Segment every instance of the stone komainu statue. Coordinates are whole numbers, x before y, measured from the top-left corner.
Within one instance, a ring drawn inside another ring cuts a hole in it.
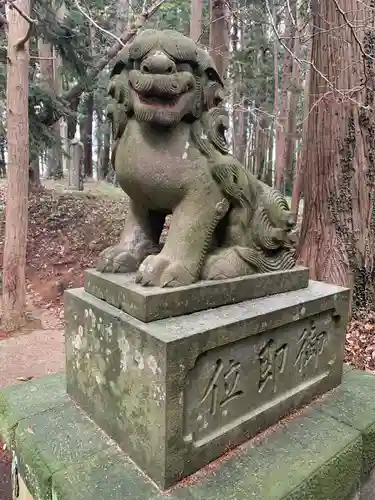
[[[109,87],[111,99],[108,109],[108,116],[112,123],[113,143],[112,160],[118,182],[130,199],[129,209],[120,243],[102,252],[97,267],[102,272],[137,272],[136,281],[144,285],[175,286],[190,284],[200,279],[224,279],[255,273],[287,269],[295,266],[295,216],[291,213],[283,196],[254,177],[229,153],[225,133],[229,125],[227,112],[219,106],[223,99],[223,84],[211,58],[190,39],[175,31],[144,30],[121,52],[112,72]],[[159,242],[166,216],[171,213],[172,217],[165,245],[161,249]]]

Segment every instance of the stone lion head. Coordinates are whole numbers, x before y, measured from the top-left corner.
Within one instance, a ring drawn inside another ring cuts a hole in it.
[[[132,43],[121,51],[111,74],[109,93],[113,100],[110,110],[112,121],[118,122],[121,130],[121,121],[132,115],[138,120],[166,126],[174,126],[182,120],[193,121],[201,117],[202,113],[218,105],[223,100],[223,84],[213,61],[206,51],[200,48],[189,38],[174,30],[158,30],[148,29],[139,33],[135,38]]]

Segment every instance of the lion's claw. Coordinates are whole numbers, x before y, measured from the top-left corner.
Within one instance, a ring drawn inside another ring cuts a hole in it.
[[[194,283],[196,281],[196,277],[180,262],[176,261],[172,261],[160,254],[158,255],[151,255],[146,258],[140,266],[136,276],[136,282],[144,286],[148,286],[175,287],[187,285]]]
[[[96,267],[98,271],[105,273],[122,273],[135,272],[138,267],[138,261],[136,257],[127,250],[119,246],[115,246],[105,249],[100,255]]]

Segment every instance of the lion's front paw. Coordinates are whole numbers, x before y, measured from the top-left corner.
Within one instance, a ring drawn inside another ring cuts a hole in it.
[[[182,262],[176,261],[171,261],[160,254],[158,255],[151,255],[146,258],[140,266],[136,278],[136,282],[146,286],[148,285],[166,287],[175,287],[182,286],[194,283],[197,277],[193,275]]]
[[[127,250],[120,246],[116,245],[108,248],[103,251],[100,255],[96,266],[97,270],[106,273],[124,273],[135,272],[138,268],[139,259]]]
[[[217,280],[230,279],[251,274],[255,272],[251,267],[240,255],[235,248],[231,247],[218,250],[207,257],[201,272],[202,279],[207,280]]]

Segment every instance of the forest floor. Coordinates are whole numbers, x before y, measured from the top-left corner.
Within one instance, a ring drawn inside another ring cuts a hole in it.
[[[8,384],[19,383],[44,374],[62,370],[64,366],[63,323],[63,293],[65,289],[79,287],[83,285],[83,271],[93,266],[100,251],[117,241],[122,229],[127,209],[127,200],[121,189],[105,182],[86,182],[84,192],[70,191],[65,182],[46,181],[43,188],[36,192],[29,193],[29,218],[27,256],[27,276],[28,298],[32,320],[20,331],[10,335],[0,331],[0,387]],[[375,371],[375,312],[363,321],[352,321],[348,328],[346,347],[346,361],[362,369]],[[0,443],[0,500],[10,499],[8,476],[9,477],[10,458]],[[6,185],[0,181],[0,266],[2,261],[5,224],[4,215]]]

